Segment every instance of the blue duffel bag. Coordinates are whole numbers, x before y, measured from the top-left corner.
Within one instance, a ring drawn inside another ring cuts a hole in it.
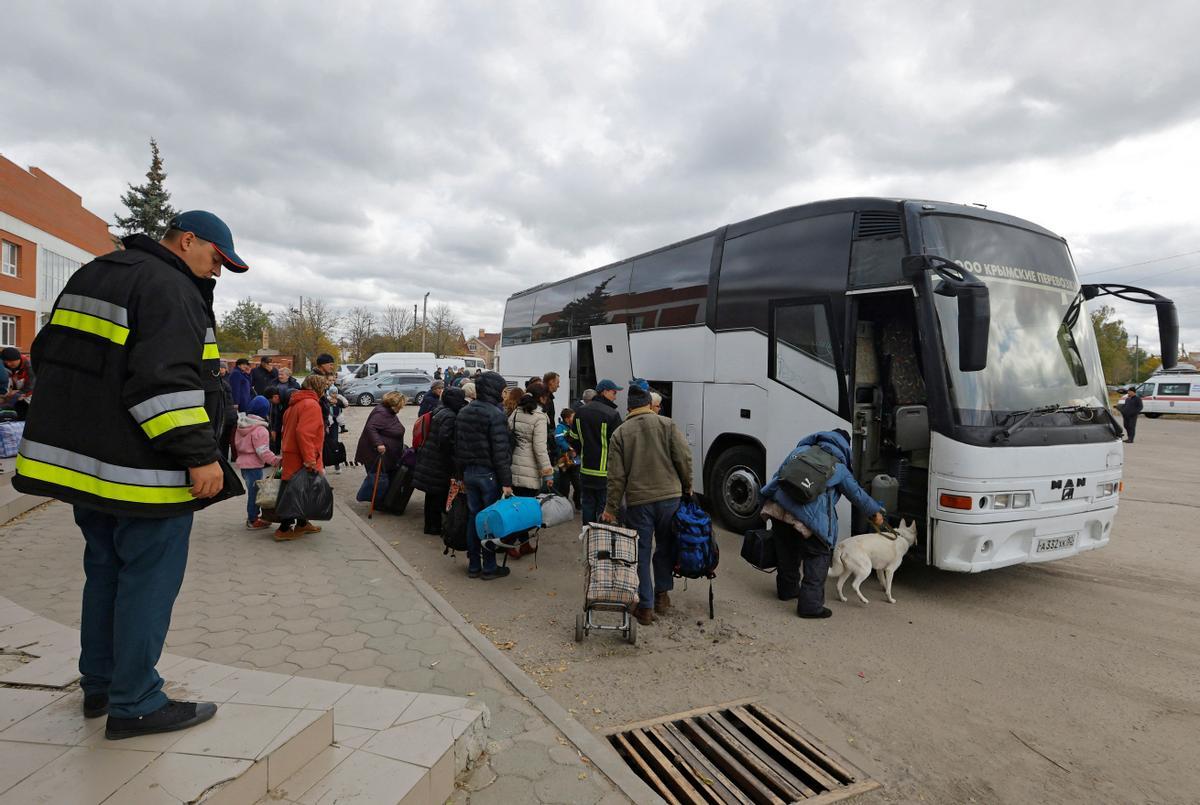
[[[539,528],[542,523],[542,512],[540,501],[535,497],[518,497],[514,496],[502,499],[482,510],[476,516],[476,528],[480,541],[499,540],[514,534],[523,534],[529,530]]]

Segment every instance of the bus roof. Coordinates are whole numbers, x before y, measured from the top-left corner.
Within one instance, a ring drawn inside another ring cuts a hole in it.
[[[1061,236],[1030,221],[982,207],[930,200],[880,197],[847,197],[812,202],[781,209],[721,227],[597,267],[573,274],[556,281],[542,283],[513,293],[508,299],[514,299],[591,273],[604,271],[636,259],[643,259],[657,253],[687,243],[717,235],[724,230],[726,239],[769,227],[797,220],[842,212],[878,210],[902,213],[904,205],[920,205],[922,211],[974,217],[1025,229],[1060,240]]]

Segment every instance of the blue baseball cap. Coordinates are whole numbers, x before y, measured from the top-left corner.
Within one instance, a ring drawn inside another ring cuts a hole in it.
[[[168,224],[169,228],[192,233],[197,237],[213,244],[223,259],[224,265],[232,271],[239,273],[247,271],[248,265],[237,254],[234,248],[232,233],[228,226],[213,213],[200,210],[181,212],[173,217]]]
[[[621,391],[622,387],[618,385],[613,381],[609,379],[603,379],[594,387],[597,394],[607,391]]]
[[[649,384],[647,380],[640,378],[633,378],[628,381],[628,386],[635,387],[642,389],[644,391],[649,392],[650,390]]]

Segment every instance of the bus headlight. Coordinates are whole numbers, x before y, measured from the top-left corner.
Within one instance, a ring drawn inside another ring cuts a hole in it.
[[[1099,483],[1097,497],[1102,498],[1110,497],[1116,494],[1120,488],[1120,482],[1118,481]]]
[[[1030,507],[1031,501],[1031,494],[1027,492],[1012,492],[1008,493],[997,493],[993,495],[991,509],[997,511],[1026,509]]]

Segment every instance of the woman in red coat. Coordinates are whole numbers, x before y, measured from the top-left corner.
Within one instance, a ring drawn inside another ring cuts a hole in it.
[[[312,374],[305,379],[300,389],[291,394],[283,419],[282,460],[282,479],[286,482],[303,468],[323,473],[322,449],[325,433],[324,421],[319,400],[328,387],[328,380],[320,374]],[[320,532],[320,527],[299,519],[282,521],[280,527],[274,534],[275,541],[285,541],[295,539],[309,533]]]

